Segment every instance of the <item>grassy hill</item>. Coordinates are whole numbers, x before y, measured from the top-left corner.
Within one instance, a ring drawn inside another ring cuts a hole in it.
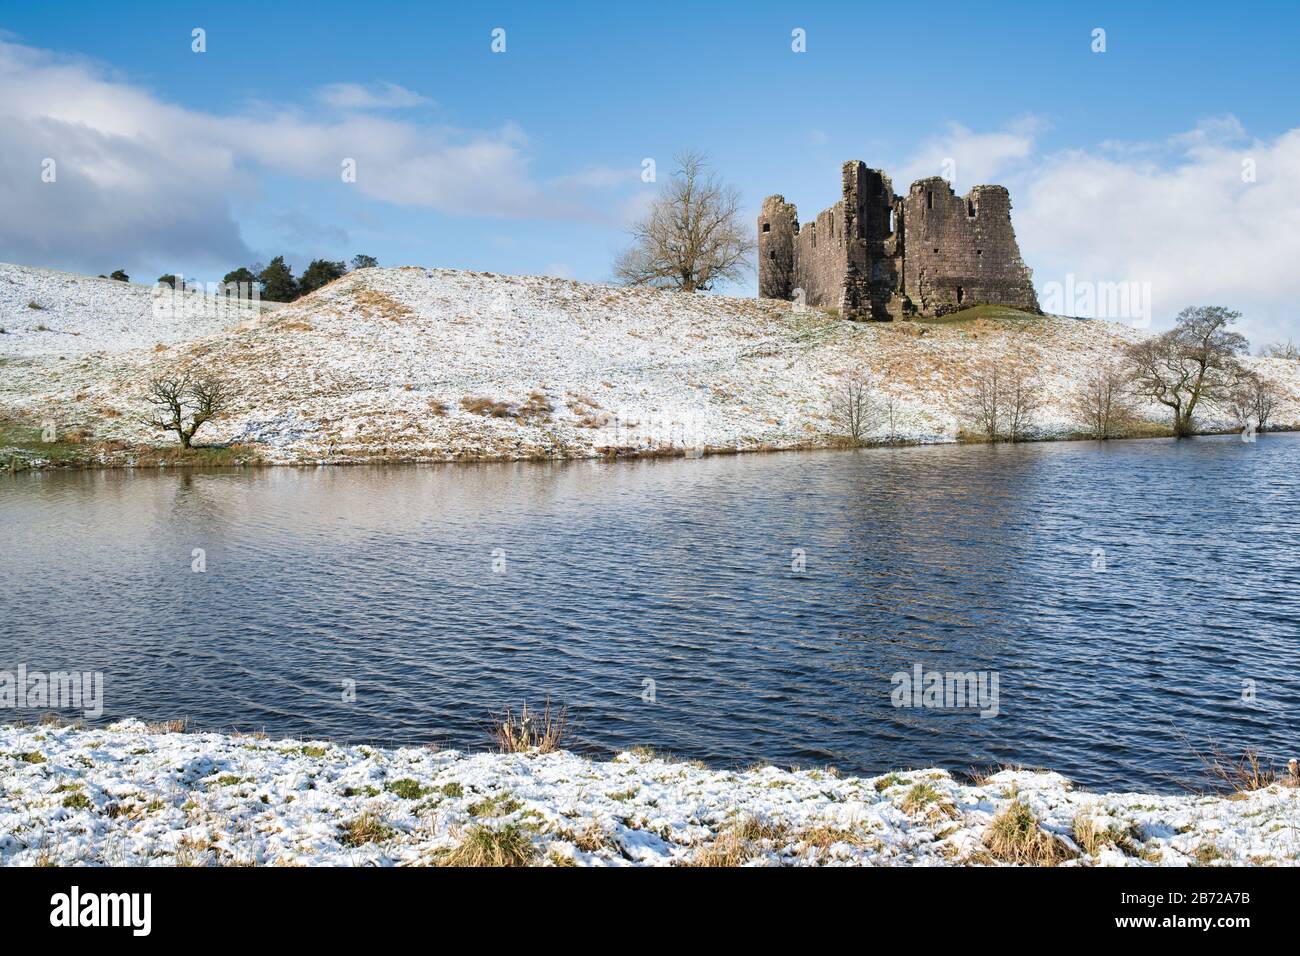
[[[151,376],[187,370],[228,381],[235,396],[226,416],[200,430],[196,442],[224,447],[191,455],[197,462],[516,459],[831,446],[842,440],[828,409],[832,395],[853,377],[870,377],[880,411],[871,438],[891,437],[885,407],[892,404],[894,440],[951,442],[966,424],[974,366],[991,360],[1030,366],[1043,384],[1045,401],[1035,418],[1036,437],[1063,437],[1077,430],[1068,399],[1086,371],[1140,334],[1111,323],[1038,316],[982,305],[927,322],[855,323],[783,302],[610,287],[563,280],[405,267],[356,271],[291,306],[238,320],[195,319],[187,328],[173,316],[156,314],[141,287],[100,280],[68,283],[60,273],[0,265],[0,328],[0,414],[12,454],[114,462],[184,461],[169,437],[142,424],[144,386]],[[1300,363],[1250,359],[1284,387],[1278,422],[1300,422]],[[39,296],[59,319],[59,337],[40,331],[25,302]],[[55,423],[60,449],[29,441],[44,422]],[[1160,408],[1146,410],[1153,423],[1164,421]],[[1229,423],[1207,416],[1208,428]]]

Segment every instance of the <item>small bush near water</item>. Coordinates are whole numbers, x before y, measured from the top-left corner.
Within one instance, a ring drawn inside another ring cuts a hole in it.
[[[533,752],[547,753],[559,750],[567,730],[567,715],[566,708],[553,709],[549,699],[542,712],[530,711],[528,705],[524,704],[517,718],[509,709],[496,723],[495,736],[500,752],[505,753]]]

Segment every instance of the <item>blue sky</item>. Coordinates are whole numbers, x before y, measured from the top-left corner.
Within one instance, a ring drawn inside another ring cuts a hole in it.
[[[958,192],[984,180],[1010,186],[1025,259],[1040,282],[1063,275],[1154,283],[1156,322],[1207,296],[1249,310],[1255,338],[1300,332],[1290,307],[1298,291],[1285,277],[1299,250],[1294,220],[1274,237],[1266,221],[1300,214],[1283,196],[1300,172],[1295,91],[1300,88],[1300,6],[1257,2],[1240,14],[1209,3],[782,3],[650,4],[228,3],[8,4],[0,18],[9,57],[3,78],[28,83],[22,110],[0,135],[0,197],[23,214],[0,231],[0,258],[97,273],[123,266],[140,279],[171,270],[213,279],[241,257],[265,260],[282,251],[300,268],[310,257],[371,253],[385,264],[414,264],[607,280],[628,220],[655,188],[639,181],[641,159],[655,157],[662,176],[679,148],[703,148],[755,212],[764,195],[781,191],[808,218],[836,199],[839,164],[852,157],[889,170],[898,190],[953,157]],[[28,175],[43,156],[62,152],[62,194]],[[1256,236],[1262,250],[1283,246],[1275,259],[1223,236]],[[1245,157],[1259,163],[1249,190],[1236,183]],[[358,183],[340,181],[339,160],[358,159]],[[193,28],[206,29],[207,53],[191,52]],[[491,53],[491,30],[506,30],[506,53]],[[794,28],[806,30],[807,53],[790,50]],[[1093,28],[1106,30],[1106,52],[1091,51]]]

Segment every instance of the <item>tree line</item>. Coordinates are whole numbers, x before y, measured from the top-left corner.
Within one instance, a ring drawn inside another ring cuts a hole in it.
[[[371,255],[357,254],[351,261],[351,266],[341,260],[316,259],[311,261],[300,277],[295,277],[291,268],[285,261],[284,256],[277,256],[267,265],[256,263],[249,267],[240,267],[227,273],[222,280],[223,286],[236,286],[241,284],[249,288],[257,288],[262,300],[274,302],[291,302],[313,292],[353,270],[378,267],[378,260]],[[157,283],[175,289],[178,281],[176,274],[164,274],[158,278]],[[128,283],[130,276],[119,268],[109,275],[98,276]]]

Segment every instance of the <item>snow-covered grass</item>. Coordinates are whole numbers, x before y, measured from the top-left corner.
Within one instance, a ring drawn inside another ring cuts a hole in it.
[[[162,298],[157,309],[152,286],[32,267],[0,263],[0,329],[0,356],[70,356],[102,351],[115,352],[173,344],[204,336],[252,316],[219,316],[214,299],[192,296],[184,299]]]
[[[972,785],[941,770],[914,770],[870,778],[840,777],[832,770],[715,769],[632,751],[603,762],[568,753],[469,754],[421,748],[390,749],[232,735],[165,732],[128,720],[105,729],[50,726],[0,727],[0,861],[9,864],[222,865],[999,865],[1010,863],[1077,865],[1296,865],[1300,858],[1300,789],[1281,785],[1233,796],[1096,794],[1078,791],[1056,773],[1004,770]]]
[[[0,337],[0,418],[47,422],[88,435],[88,459],[116,463],[138,460],[142,450],[172,440],[140,423],[144,385],[151,376],[185,369],[226,379],[237,395],[228,415],[201,430],[196,441],[235,445],[269,462],[512,459],[828,446],[841,440],[830,414],[830,399],[849,378],[865,374],[873,380],[879,407],[893,401],[893,438],[922,442],[954,441],[965,425],[976,364],[993,359],[1030,365],[1043,384],[1046,399],[1034,418],[1036,437],[1064,437],[1079,429],[1069,401],[1086,372],[1141,335],[1115,323],[988,312],[961,321],[857,323],[782,302],[609,287],[557,279],[413,268],[359,270],[287,307],[232,325],[203,320],[186,327],[152,316],[148,289],[18,267],[0,267],[0,325],[17,331]],[[1300,425],[1300,363],[1252,358],[1247,362],[1280,386],[1276,425]],[[47,300],[56,333],[32,333],[27,301]],[[1201,427],[1228,428],[1228,418],[1207,409]],[[890,438],[883,411],[869,438]],[[1164,411],[1155,405],[1143,411],[1154,423],[1165,423]]]

